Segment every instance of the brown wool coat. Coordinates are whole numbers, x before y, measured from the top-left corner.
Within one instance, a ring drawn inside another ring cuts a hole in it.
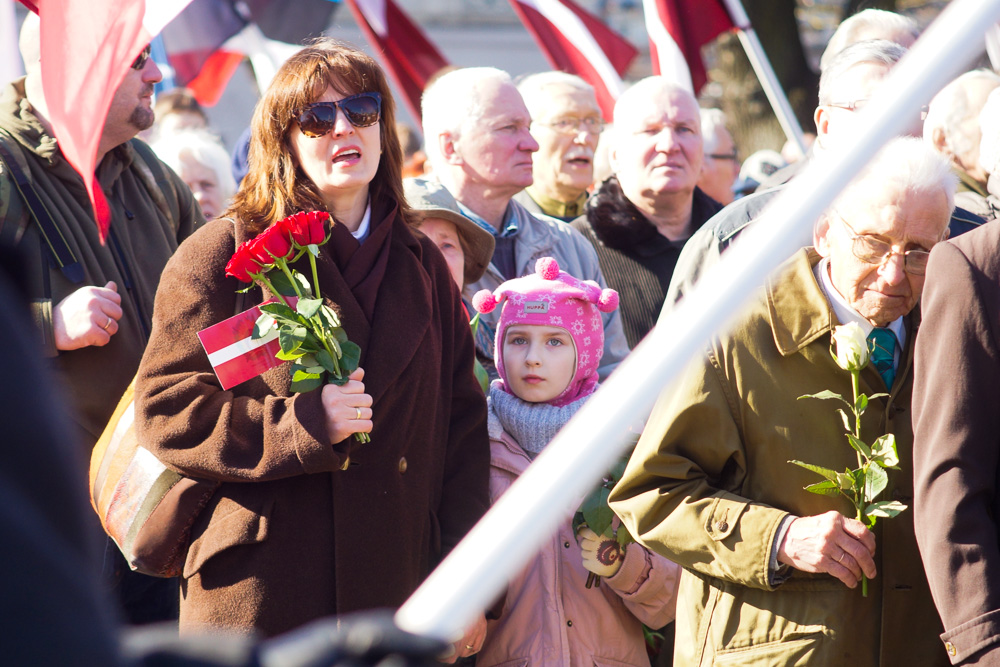
[[[400,605],[448,550],[454,546],[488,507],[489,450],[484,397],[472,374],[473,344],[457,293],[441,255],[428,240],[416,240],[393,210],[388,267],[379,289],[372,325],[366,319],[327,251],[318,259],[321,294],[338,304],[348,337],[361,346],[366,390],[374,398],[372,442],[359,446],[352,437],[330,446],[319,390],[290,397],[288,364],[223,392],[195,333],[232,315],[240,284],[223,273],[234,248],[233,225],[225,220],[213,221],[182,245],[165,270],[156,300],[153,333],[138,376],[136,405],[140,439],[164,462],[188,474],[221,480],[222,485],[194,526],[191,545],[182,575],[181,630],[212,624],[273,635],[325,615]],[[252,291],[248,304],[260,300]],[[349,455],[351,466],[339,470]]]
[[[922,301],[925,322],[917,339],[913,413],[914,429],[915,533],[934,598],[944,625],[943,641],[954,665],[1000,666],[1000,483],[1000,411],[995,404],[1000,376],[1000,223],[994,221],[956,239],[937,245],[931,255]]]

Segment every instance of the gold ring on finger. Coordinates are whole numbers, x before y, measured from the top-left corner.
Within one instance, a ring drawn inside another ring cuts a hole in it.
[[[356,407],[356,420],[361,420],[362,416],[362,412],[360,407]]]
[[[839,564],[843,564],[843,558],[845,554],[846,553],[842,551],[841,554],[838,555],[837,561]]]
[[[108,331],[110,326],[112,322],[112,319],[109,315],[107,322],[101,328],[105,330],[106,331]]]

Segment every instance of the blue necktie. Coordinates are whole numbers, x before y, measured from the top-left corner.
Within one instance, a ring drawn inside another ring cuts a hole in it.
[[[895,375],[894,359],[897,342],[895,334],[889,329],[875,327],[867,337],[871,351],[870,360],[875,366],[885,383],[886,387],[891,389]]]

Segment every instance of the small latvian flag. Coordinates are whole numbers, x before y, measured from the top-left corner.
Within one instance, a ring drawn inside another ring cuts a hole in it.
[[[254,324],[261,314],[260,307],[256,306],[199,332],[198,336],[205,350],[224,391],[236,385],[261,374],[284,363],[275,356],[280,350],[277,330],[273,329],[264,337],[256,340],[252,339]],[[292,297],[285,298],[294,309],[296,299]],[[270,303],[276,301],[272,299],[263,303]]]

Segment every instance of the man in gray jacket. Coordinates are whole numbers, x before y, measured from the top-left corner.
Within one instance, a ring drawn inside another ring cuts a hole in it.
[[[577,278],[593,280],[606,287],[594,249],[578,232],[565,224],[543,215],[533,215],[511,198],[532,183],[532,155],[539,147],[529,131],[531,119],[523,100],[506,72],[492,68],[468,68],[454,71],[439,78],[424,93],[422,101],[423,129],[426,151],[435,176],[457,200],[461,212],[495,236],[496,245],[492,261],[481,280],[465,287],[464,296],[469,299],[480,289],[495,290],[503,281],[533,272],[537,259],[550,256],[557,260],[561,268]],[[605,347],[599,371],[602,379],[608,375],[628,352],[620,314],[616,311],[604,315]],[[477,351],[487,368],[492,368],[495,327],[500,311],[481,317],[476,343]]]

